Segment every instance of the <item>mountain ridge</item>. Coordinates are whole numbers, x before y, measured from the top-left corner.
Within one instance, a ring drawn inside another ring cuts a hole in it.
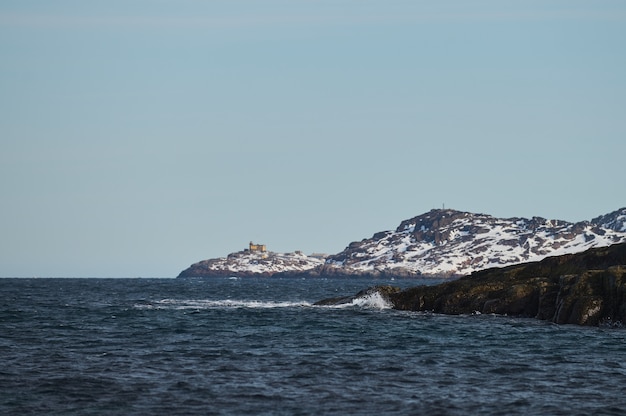
[[[372,237],[352,242],[341,252],[326,257],[308,256],[300,252],[289,253],[257,252],[246,250],[230,254],[226,257],[201,261],[182,271],[178,277],[261,276],[332,276],[457,277],[470,274],[480,270],[542,260],[547,257],[581,252],[594,247],[602,247],[626,241],[626,208],[621,208],[610,213],[596,217],[589,221],[570,222],[539,217],[525,218],[520,217],[502,218],[450,209],[436,209],[402,221],[396,229],[377,232]]]
[[[410,275],[462,276],[483,269],[540,260],[548,256],[575,253],[594,247],[606,246],[626,240],[626,208],[622,208],[611,213],[597,217],[592,220],[573,223],[561,220],[550,220],[540,217],[525,218],[517,217],[503,219],[484,214],[479,214],[449,209],[434,209],[424,214],[402,221],[395,230],[375,233],[371,238],[351,243],[340,253],[327,257],[326,268],[337,267],[345,273],[370,272],[374,274],[381,272],[392,273],[394,269]]]

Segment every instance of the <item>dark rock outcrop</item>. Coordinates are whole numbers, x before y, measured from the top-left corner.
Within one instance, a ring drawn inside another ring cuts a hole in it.
[[[591,223],[595,225],[603,228],[612,230],[620,232],[626,232],[626,207],[610,213],[595,218],[591,220]]]
[[[481,271],[459,279],[434,286],[419,286],[401,291],[388,290],[381,291],[381,296],[389,300],[395,309],[413,311],[428,311],[445,314],[461,314],[488,313],[537,318],[560,324],[594,325],[626,323],[626,242],[608,247],[590,249],[582,253],[551,257],[538,262]]]

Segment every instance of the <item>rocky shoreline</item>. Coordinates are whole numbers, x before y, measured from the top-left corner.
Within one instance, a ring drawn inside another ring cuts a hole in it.
[[[444,314],[495,314],[535,318],[559,324],[598,325],[617,325],[626,324],[626,242],[607,247],[590,249],[581,253],[550,257],[537,262],[480,271],[459,279],[432,286],[419,286],[403,290],[388,285],[367,289],[356,295],[322,300],[316,305],[326,305],[346,303],[360,296],[377,292],[391,304],[394,309],[410,311],[425,311]]]

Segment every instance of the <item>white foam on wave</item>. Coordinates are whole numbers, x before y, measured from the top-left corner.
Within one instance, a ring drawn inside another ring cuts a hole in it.
[[[340,299],[335,303],[331,298],[327,304],[314,305],[321,308],[336,309],[347,309],[351,308],[374,309],[378,310],[393,309],[393,304],[384,298],[378,291],[370,293],[352,299],[344,301]]]
[[[296,307],[305,307],[312,306],[311,303],[303,301],[295,302],[279,302],[267,301],[245,300],[233,300],[229,299],[221,300],[215,300],[164,299],[144,304],[137,304],[134,308],[143,309],[168,309],[181,310],[194,309],[192,310],[209,309],[244,308],[257,309],[285,308]]]
[[[381,296],[380,292],[375,292],[367,295],[355,298],[352,302],[352,305],[357,306],[362,308],[373,309],[392,309],[392,304]]]
[[[214,309],[261,309],[284,308],[291,308],[314,307],[312,303],[305,301],[270,301],[248,300],[235,300],[231,299],[213,300],[191,299],[164,299],[155,301],[133,305],[137,309],[150,309],[191,310]],[[323,305],[324,308],[340,309],[358,307],[356,308],[384,310],[385,309],[390,309],[394,306],[389,302],[378,292],[374,292],[363,296],[358,297],[349,302],[333,305]]]

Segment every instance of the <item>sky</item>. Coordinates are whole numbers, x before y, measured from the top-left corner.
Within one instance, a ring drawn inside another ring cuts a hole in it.
[[[507,218],[536,216],[571,221],[588,220],[626,206],[626,2],[619,0],[443,0],[439,1],[405,0],[130,0],[84,1],[2,0],[0,12],[0,277],[173,277],[193,263],[244,249],[251,239],[277,252],[334,253],[379,231],[395,229],[403,220],[443,207]]]

